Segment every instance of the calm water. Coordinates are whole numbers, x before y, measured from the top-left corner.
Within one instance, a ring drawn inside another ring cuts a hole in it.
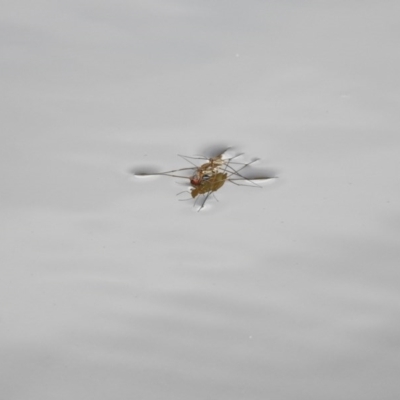
[[[2,87],[1,206],[2,278],[0,282],[0,313],[1,391],[5,399],[274,399],[391,400],[399,397],[400,348],[399,197],[399,56],[395,42],[400,30],[395,16],[399,6],[389,2],[384,9],[372,2],[320,5],[247,2],[239,4],[193,2],[113,3],[69,2],[49,4],[8,4],[2,14]],[[197,213],[190,202],[180,202],[176,194],[184,189],[173,177],[137,181],[127,172],[136,165],[156,165],[165,170],[188,166],[176,154],[197,154],[202,147],[218,142],[237,145],[250,156],[262,157],[261,166],[276,168],[280,180],[262,190],[225,185],[205,212]]]

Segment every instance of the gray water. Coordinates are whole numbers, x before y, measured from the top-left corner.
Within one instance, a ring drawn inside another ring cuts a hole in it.
[[[1,15],[1,175],[0,390],[2,399],[56,400],[71,399],[157,399],[392,400],[400,397],[400,313],[399,100],[400,96],[399,5],[395,2],[273,2],[135,1],[74,1],[3,3]],[[260,190],[226,184],[201,213],[175,195],[183,189],[174,178],[138,180],[128,172],[137,165],[154,165],[165,171],[189,166],[177,154],[194,155],[213,143],[227,143],[241,149],[250,157],[261,157],[260,167],[275,168],[280,179]]]

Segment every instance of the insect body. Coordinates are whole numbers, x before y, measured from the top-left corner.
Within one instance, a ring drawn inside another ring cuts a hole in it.
[[[195,185],[192,182],[193,188],[191,194],[192,198],[196,198],[200,194],[207,195],[208,193],[212,193],[220,189],[224,184],[227,179],[228,173],[216,172],[209,177],[203,176],[203,178],[200,182]]]
[[[192,198],[196,199],[200,196],[203,196],[203,201],[198,210],[199,211],[203,208],[210,195],[220,189],[226,182],[230,182],[236,185],[243,186],[262,187],[255,181],[263,181],[274,178],[267,171],[258,172],[250,169],[250,165],[257,161],[256,159],[246,163],[235,160],[243,154],[239,154],[229,157],[227,154],[227,149],[216,156],[208,158],[204,157],[198,157],[180,156],[193,165],[192,167],[162,172],[156,172],[134,171],[135,176],[155,176],[159,175],[175,177],[185,179],[189,181],[191,186],[190,193]],[[206,162],[198,166],[192,160],[202,160]],[[188,176],[178,174],[183,173],[190,172]]]
[[[207,179],[222,170],[223,166],[227,165],[228,161],[223,159],[221,154],[216,157],[210,158],[208,162],[204,164],[197,168],[196,173],[192,177],[190,181],[192,185],[196,186],[202,183],[203,179]],[[185,159],[190,158],[188,157],[184,157]]]

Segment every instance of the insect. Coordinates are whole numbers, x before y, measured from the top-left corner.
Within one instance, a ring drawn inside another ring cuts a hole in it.
[[[167,176],[181,178],[189,181],[191,198],[195,199],[195,205],[198,198],[202,197],[203,199],[200,206],[197,211],[202,210],[211,194],[215,197],[214,193],[222,187],[227,182],[240,186],[262,187],[256,181],[264,181],[275,178],[270,172],[251,169],[250,166],[255,163],[259,159],[254,159],[249,162],[240,162],[236,160],[244,154],[242,153],[230,156],[228,152],[231,148],[227,148],[216,155],[212,157],[195,157],[179,155],[193,166],[162,172],[152,172],[140,170],[133,171],[134,175],[139,177],[146,176]],[[200,166],[191,160],[200,160],[203,162]],[[183,174],[188,173],[188,175]]]

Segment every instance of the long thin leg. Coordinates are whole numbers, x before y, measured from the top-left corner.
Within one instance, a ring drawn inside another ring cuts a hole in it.
[[[138,172],[133,174],[136,176],[170,176],[175,177],[188,179],[190,177],[186,176],[176,175],[173,173],[176,172],[183,171],[192,170],[193,172],[194,168],[190,167],[186,168],[184,168],[168,171],[162,172],[146,173],[144,172],[142,173]]]
[[[182,158],[187,162],[191,164],[197,169],[199,166],[191,161],[189,160],[192,159],[196,159],[205,160],[207,159],[199,158],[192,157],[181,155],[177,155]]]
[[[227,170],[228,168],[230,169],[226,172],[230,173],[230,174],[227,179],[232,182],[232,183],[236,184],[237,183],[231,181],[236,180],[234,179],[230,179],[231,176],[236,175],[234,176],[238,176],[242,179],[237,179],[239,180],[243,180],[248,182],[252,184],[250,185],[241,185],[244,186],[251,186],[260,187],[262,186],[258,185],[250,179],[246,177],[239,173],[241,170],[257,161],[258,160],[253,160],[253,161],[243,164],[242,167],[236,170],[232,166],[228,165],[227,166]]]
[[[231,182],[237,180],[245,180],[249,182],[250,182],[256,186],[260,187],[259,185],[255,184],[254,180],[262,180],[273,179],[277,177],[264,176],[266,177],[248,178],[245,177],[241,174],[239,174],[239,171],[243,169],[249,165],[253,164],[255,162],[259,160],[257,159],[256,159],[252,161],[243,165],[242,167],[236,170],[233,167],[229,166],[230,170],[232,171],[230,176],[235,175],[239,176],[242,178],[240,179],[229,179]],[[244,186],[248,186],[250,185],[246,185]]]
[[[177,155],[183,158],[190,159],[206,160],[211,161],[209,160],[215,159],[221,156],[231,148],[229,147],[226,148],[226,149],[216,156],[212,157],[200,156],[191,156],[179,155],[179,154]],[[234,157],[234,158],[239,156],[240,155],[244,153],[242,153],[240,154]]]
[[[186,161],[191,162],[187,159],[205,160],[209,160],[208,158],[201,156],[190,156],[182,155],[178,154],[179,157],[184,158]],[[194,165],[193,162],[192,164]]]
[[[197,210],[198,212],[202,209],[203,209],[208,198],[212,192],[210,190],[205,197],[204,201],[202,203],[201,207]]]

